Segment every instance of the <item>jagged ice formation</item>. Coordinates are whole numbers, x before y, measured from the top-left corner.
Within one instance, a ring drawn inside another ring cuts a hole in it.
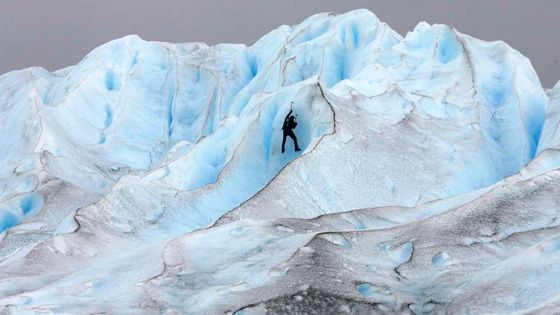
[[[340,15],[318,14],[295,26],[281,26],[251,46],[222,44],[210,47],[202,43],[175,44],[145,41],[137,36],[123,37],[95,49],[77,65],[53,72],[34,67],[0,76],[0,288],[0,311],[7,314],[38,313],[214,314],[399,313],[403,314],[552,312],[558,310],[560,291],[559,169],[560,163],[560,86],[546,94],[529,60],[503,42],[486,42],[467,36],[448,26],[421,23],[403,38],[366,9]],[[292,100],[298,117],[297,137],[304,151],[280,153],[281,127]]]

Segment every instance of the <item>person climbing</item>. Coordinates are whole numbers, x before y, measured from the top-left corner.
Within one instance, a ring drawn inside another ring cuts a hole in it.
[[[298,145],[297,139],[293,131],[293,129],[297,126],[297,122],[295,120],[295,116],[291,115],[293,112],[292,107],[294,102],[291,102],[290,111],[286,116],[282,127],[283,133],[283,138],[281,152],[284,153],[285,151],[285,145],[287,137],[289,137],[293,140],[295,148],[295,151],[301,151],[301,150]]]

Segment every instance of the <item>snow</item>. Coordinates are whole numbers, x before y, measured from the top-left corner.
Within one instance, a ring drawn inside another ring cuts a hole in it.
[[[279,27],[251,45],[147,42],[134,34],[93,49],[79,64],[52,73],[37,67],[0,75],[0,151],[0,310],[9,313],[208,313],[253,314],[281,308],[286,312],[337,309],[345,312],[426,313],[506,313],[555,308],[558,291],[557,191],[560,141],[560,86],[546,94],[529,60],[505,43],[480,41],[445,25],[420,23],[403,38],[366,9],[340,14],[317,14],[296,25]],[[293,100],[298,123],[294,131],[303,150],[281,153],[282,124]],[[547,294],[537,298],[538,287],[545,287]]]

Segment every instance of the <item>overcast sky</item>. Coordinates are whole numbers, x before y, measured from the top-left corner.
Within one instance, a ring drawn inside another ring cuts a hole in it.
[[[403,36],[422,20],[432,23],[444,23],[452,26],[464,33],[486,40],[503,40],[520,51],[531,59],[545,87],[552,87],[560,78],[560,1],[552,0],[408,0],[375,1],[370,0],[144,0],[0,0],[0,73],[31,66],[41,66],[52,70],[75,64],[92,49],[109,40],[133,33],[139,35],[145,39],[176,42],[202,41],[212,44],[223,42],[244,43],[250,45],[263,35],[282,24],[296,24],[312,14],[323,12],[344,12],[357,8],[368,8]]]

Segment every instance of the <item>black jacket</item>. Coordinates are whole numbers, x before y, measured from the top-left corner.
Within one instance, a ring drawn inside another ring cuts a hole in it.
[[[291,115],[293,111],[291,109],[290,111],[286,116],[283,125],[282,130],[286,131],[294,129],[297,125],[297,124],[295,121],[295,119],[290,119],[290,115]]]

